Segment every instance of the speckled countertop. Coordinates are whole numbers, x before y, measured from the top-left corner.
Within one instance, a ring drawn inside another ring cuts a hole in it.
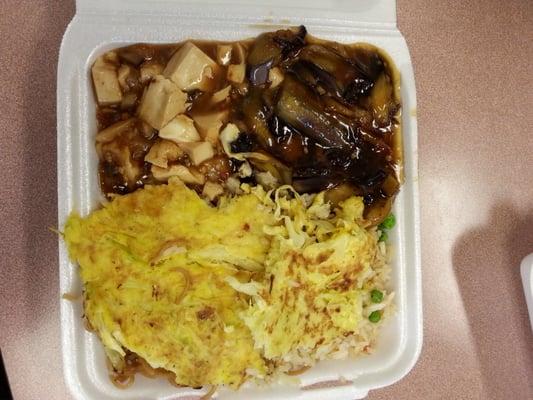
[[[519,261],[533,250],[533,2],[526,0],[480,0],[450,1],[398,0],[398,22],[411,50],[417,86],[418,108],[423,283],[424,295],[424,347],[418,363],[408,376],[391,387],[371,392],[369,399],[505,399],[533,399],[533,341],[519,275]],[[56,224],[56,69],[60,39],[74,12],[73,1],[25,1],[3,0],[0,6],[0,157],[2,177],[0,216],[1,223],[0,344],[15,399],[69,399],[63,382],[60,351],[57,240],[46,228]]]

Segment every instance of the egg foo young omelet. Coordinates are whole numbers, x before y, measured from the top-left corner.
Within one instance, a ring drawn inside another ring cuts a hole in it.
[[[230,43],[190,41],[166,45],[139,44],[112,50],[98,57],[91,68],[98,126],[96,141],[101,188],[108,202],[84,218],[73,212],[64,228],[64,238],[72,260],[78,263],[84,290],[84,311],[87,324],[102,340],[115,383],[121,386],[131,385],[135,373],[167,376],[173,384],[184,386],[223,385],[236,389],[249,379],[270,381],[284,374],[295,374],[323,359],[342,358],[371,352],[380,326],[390,313],[393,294],[388,288],[389,274],[386,252],[386,232],[394,223],[390,211],[401,181],[401,157],[399,77],[390,59],[380,50],[368,44],[344,45],[311,37],[303,27],[264,33],[254,39]]]

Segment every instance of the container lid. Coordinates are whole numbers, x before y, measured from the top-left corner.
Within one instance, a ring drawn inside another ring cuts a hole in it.
[[[255,16],[264,22],[289,24],[293,21],[297,21],[299,17],[312,18],[329,24],[333,21],[351,21],[359,24],[378,25],[382,28],[396,28],[396,0],[292,0],[288,2],[284,0],[264,0],[260,1],[246,0],[201,0],[197,1],[181,0],[76,0],[77,14],[107,14],[111,15],[124,14],[143,14],[152,15],[156,14],[177,15],[201,14],[207,16],[211,15],[224,16],[224,11],[229,9],[242,8],[242,17],[248,17]]]

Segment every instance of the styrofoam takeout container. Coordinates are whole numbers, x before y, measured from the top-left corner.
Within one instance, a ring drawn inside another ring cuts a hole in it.
[[[59,227],[63,226],[69,213],[76,210],[85,215],[98,206],[101,197],[97,173],[97,158],[94,147],[96,128],[95,106],[90,78],[90,66],[97,56],[109,49],[137,42],[179,42],[189,38],[200,39],[236,40],[253,37],[264,31],[276,30],[282,26],[304,24],[313,36],[346,43],[369,42],[385,50],[392,58],[401,74],[402,111],[405,180],[394,206],[398,225],[389,235],[394,250],[392,279],[397,312],[381,332],[377,349],[372,355],[348,360],[322,362],[300,376],[300,384],[276,384],[259,388],[247,383],[237,392],[224,389],[216,393],[219,399],[282,399],[352,400],[366,397],[368,391],[392,384],[408,373],[417,360],[422,345],[422,319],[417,158],[417,136],[415,86],[412,67],[407,45],[396,25],[395,0],[276,0],[260,1],[234,0],[227,2],[216,0],[189,1],[183,0],[76,0],[77,11],[64,36],[59,56],[57,100],[58,140],[58,208]],[[103,348],[97,337],[84,329],[82,302],[61,300],[62,347],[65,379],[71,393],[76,399],[176,399],[200,397],[207,389],[175,388],[162,379],[151,380],[138,375],[133,387],[123,390],[114,387],[108,377]],[[60,239],[60,293],[82,293],[77,268],[69,260],[64,244]]]

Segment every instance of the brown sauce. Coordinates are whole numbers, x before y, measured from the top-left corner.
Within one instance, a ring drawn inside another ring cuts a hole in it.
[[[213,159],[194,166],[186,155],[170,161],[168,165],[181,164],[200,174],[205,173],[205,180],[223,184],[233,173],[239,180],[255,183],[258,172],[267,171],[277,178],[278,184],[291,183],[298,192],[312,193],[329,189],[330,201],[335,202],[352,195],[363,196],[368,218],[377,223],[388,214],[392,201],[400,186],[401,156],[399,118],[400,103],[397,72],[388,57],[378,49],[366,44],[345,45],[316,39],[307,34],[304,27],[262,34],[254,39],[231,43],[191,41],[204,53],[219,64],[214,70],[207,89],[187,91],[188,106],[184,114],[189,117],[227,110],[229,116],[220,129],[227,123],[234,123],[239,129],[239,137],[230,144],[233,153],[249,152],[264,153],[271,158],[267,161],[248,160],[252,167],[252,175],[244,177],[235,175],[244,161],[229,157],[220,144],[214,146]],[[166,45],[138,44],[114,50],[108,61],[118,71],[121,66],[129,67],[120,104],[96,105],[99,132],[129,118],[134,121],[128,129],[108,143],[96,145],[100,161],[99,172],[102,191],[106,194],[131,192],[144,185],[165,182],[154,178],[151,165],[144,157],[158,140],[158,132],[139,118],[138,109],[144,93],[154,79],[143,78],[143,67],[154,65],[159,67],[159,74],[176,52],[182,48],[184,43]],[[244,64],[246,73],[243,82],[236,82],[228,79],[228,64]],[[213,93],[231,86],[228,99],[215,104],[212,100]],[[219,56],[219,45],[231,45],[231,56],[221,65]],[[274,72],[284,80],[276,83]],[[223,166],[220,170],[211,168],[210,164]],[[193,186],[201,192],[202,184]]]

